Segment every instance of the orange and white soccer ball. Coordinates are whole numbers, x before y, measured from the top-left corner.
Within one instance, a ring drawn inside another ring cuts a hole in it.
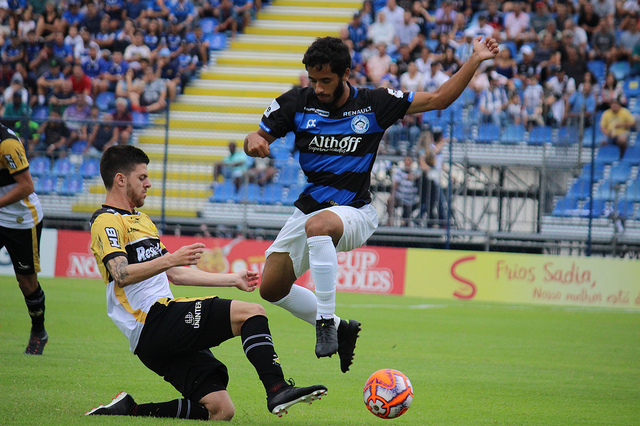
[[[389,419],[398,417],[407,411],[413,399],[413,388],[409,379],[402,372],[391,369],[381,369],[372,374],[366,382],[363,393],[364,399],[364,403],[371,413],[381,418]]]

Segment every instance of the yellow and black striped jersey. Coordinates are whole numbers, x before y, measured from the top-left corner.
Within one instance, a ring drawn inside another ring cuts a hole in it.
[[[4,195],[16,187],[17,184],[14,178],[16,174],[27,172],[29,164],[26,153],[23,145],[19,138],[14,131],[1,124],[0,125],[0,196]],[[43,218],[43,212],[39,199],[34,191],[26,197],[10,205],[0,208],[0,226],[16,229],[29,229],[40,223]]]
[[[109,316],[130,341],[130,350],[134,352],[149,310],[154,303],[162,298],[173,299],[166,273],[163,272],[138,283],[122,287],[116,286],[106,266],[107,261],[119,256],[125,256],[130,264],[143,263],[162,256],[167,250],[160,240],[156,226],[146,214],[137,211],[132,212],[104,205],[92,215],[91,223],[91,248],[101,273],[107,285],[107,311]]]

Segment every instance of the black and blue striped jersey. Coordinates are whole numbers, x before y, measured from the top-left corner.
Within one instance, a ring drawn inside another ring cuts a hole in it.
[[[356,88],[349,85],[350,94],[346,103],[340,108],[330,110],[317,99],[312,88],[294,88],[275,99],[264,113],[260,125],[264,131],[276,138],[283,137],[292,130],[295,134],[295,144],[300,153],[299,161],[308,183],[295,203],[296,207],[307,214],[320,209],[338,205],[363,206],[371,201],[370,186],[370,174],[375,161],[380,142],[386,129],[404,116],[413,99],[415,93],[383,88],[376,89]]]

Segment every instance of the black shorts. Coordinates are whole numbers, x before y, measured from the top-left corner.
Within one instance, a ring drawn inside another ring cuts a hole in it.
[[[41,271],[40,264],[40,255],[39,257],[41,235],[44,222],[40,222],[39,224],[29,229],[17,229],[4,227],[0,226],[0,248],[6,247],[11,259],[16,275],[31,275]]]
[[[185,398],[197,402],[206,395],[212,392],[226,389],[229,378],[226,366],[214,357],[209,349],[233,337],[230,318],[230,308],[231,300],[214,297],[206,298],[180,298],[169,300],[166,304],[158,302],[152,306],[147,316],[135,353],[144,364],[174,386]]]

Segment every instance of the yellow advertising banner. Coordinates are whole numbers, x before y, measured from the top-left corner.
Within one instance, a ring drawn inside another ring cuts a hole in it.
[[[575,257],[486,252],[452,251],[425,249],[408,249],[405,294],[411,296],[452,299],[460,299],[496,302],[566,305],[590,307],[626,308],[640,309],[640,262],[636,260],[620,259]]]

